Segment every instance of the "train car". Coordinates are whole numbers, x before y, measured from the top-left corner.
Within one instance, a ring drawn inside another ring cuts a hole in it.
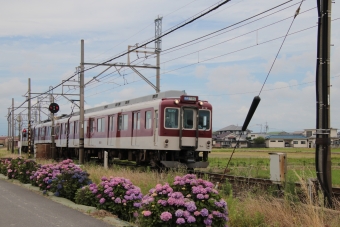
[[[149,165],[153,167],[162,167],[175,168],[183,166],[189,168],[206,168],[208,164],[208,155],[211,151],[212,145],[212,105],[206,101],[199,100],[198,96],[187,95],[182,91],[168,91],[85,110],[84,119],[84,142],[85,158],[88,160],[95,157],[102,161],[104,155],[104,151],[108,151],[109,159],[114,159],[134,161],[139,165]],[[63,116],[55,121],[55,140],[58,157],[77,157],[79,153],[79,112],[71,116]],[[35,125],[34,143],[51,143],[51,122]]]

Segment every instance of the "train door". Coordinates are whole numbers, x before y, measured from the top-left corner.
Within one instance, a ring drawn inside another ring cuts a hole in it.
[[[154,117],[154,145],[157,146],[158,142],[158,110],[155,110]]]
[[[74,131],[73,144],[74,146],[78,146],[79,144],[79,132],[78,134],[79,128],[79,121],[74,121]]]
[[[114,132],[115,132],[115,115],[111,115],[110,117],[109,115],[108,130],[108,140],[107,144],[114,147],[115,143],[116,136]]]
[[[140,129],[140,112],[133,112],[133,124],[132,131],[131,144],[132,146],[136,146],[140,145],[138,143],[138,133]]]
[[[88,145],[93,145],[93,138],[92,138],[94,131],[94,119],[92,118],[89,119],[88,132]]]
[[[198,131],[197,126],[198,121],[197,120],[198,115],[197,111],[198,112],[197,108],[193,107],[182,107],[181,109],[180,140],[180,146],[183,147],[193,147],[197,148]]]

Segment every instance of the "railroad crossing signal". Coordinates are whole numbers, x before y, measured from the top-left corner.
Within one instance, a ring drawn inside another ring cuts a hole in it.
[[[59,110],[59,105],[56,103],[52,103],[49,105],[49,109],[51,113],[57,113]]]

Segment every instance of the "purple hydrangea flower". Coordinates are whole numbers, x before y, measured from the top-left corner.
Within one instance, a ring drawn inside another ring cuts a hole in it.
[[[204,217],[208,216],[209,213],[207,209],[205,208],[204,207],[201,211],[201,215]]]
[[[185,223],[185,219],[183,218],[177,218],[176,223],[176,224],[180,225]]]
[[[105,203],[105,198],[101,198],[99,201],[100,205],[101,204]]]
[[[207,226],[211,226],[212,222],[212,221],[213,220],[208,218],[204,220],[204,224]]]
[[[160,216],[161,220],[164,221],[170,221],[168,220],[172,219],[172,214],[171,213],[166,211],[167,212],[163,212]]]
[[[190,223],[194,223],[196,221],[195,217],[191,216],[190,215],[187,219],[187,222]]]
[[[183,210],[179,209],[175,212],[175,216],[178,217],[182,217],[183,215]]]

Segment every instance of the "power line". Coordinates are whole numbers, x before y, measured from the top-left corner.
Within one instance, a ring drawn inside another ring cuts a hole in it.
[[[296,3],[289,6],[262,17],[247,23],[239,26],[235,28],[228,30],[207,38],[191,44],[189,45],[184,46],[184,47],[169,51],[165,53],[162,53],[162,55],[165,55],[178,50],[183,49],[185,48],[196,44],[210,39],[221,35],[237,29],[253,23],[267,17],[275,14],[289,8],[294,6],[298,4],[299,3]],[[278,23],[292,17],[293,16],[291,16],[284,19],[278,21],[275,23]],[[233,26],[239,24],[238,23],[231,25],[224,28],[229,28]],[[169,48],[168,50],[178,47],[183,45],[181,44],[174,47]],[[188,41],[189,44],[194,41],[196,40],[190,40],[192,41]],[[257,31],[263,28],[265,27],[260,27],[262,28],[258,28]],[[314,9],[317,7],[314,7],[309,10]],[[244,34],[247,34],[252,33],[250,32],[246,33]],[[269,25],[276,24],[274,23],[273,23]],[[303,11],[305,12],[309,11],[308,9],[307,11]],[[255,30],[251,31],[254,32]],[[164,52],[167,50],[163,51]]]
[[[131,50],[118,55],[119,56],[114,57],[99,64],[83,70],[83,72],[88,71],[92,69],[97,67],[102,64],[105,64],[123,56],[151,43],[165,36],[170,34],[175,31],[193,22],[206,15],[219,8],[227,3],[231,1],[232,0],[225,0],[223,1],[222,1],[214,7],[205,12],[200,15],[197,16],[184,23],[183,24],[176,27],[167,32],[166,32],[158,37],[153,39],[152,40],[145,43],[132,49]],[[81,72],[76,72],[73,76],[69,77],[69,78],[46,92],[31,98],[35,98],[47,93],[60,86],[64,83],[71,79],[79,73]]]
[[[187,47],[198,43],[209,39],[220,35],[225,33],[239,28],[244,26],[255,22],[264,18],[272,15],[299,4],[298,2],[287,7],[262,17],[250,22],[235,28],[216,35],[212,37],[209,37],[205,39],[186,46],[178,49],[185,48]],[[234,39],[243,36],[241,35],[232,39],[216,44],[188,54],[160,63],[162,64],[181,58],[187,56],[191,54],[196,53],[201,51],[215,46]],[[269,25],[262,27],[247,33],[243,34],[244,35],[248,34],[253,32],[264,28],[283,21],[292,17],[288,17],[284,19],[273,23]],[[243,21],[245,21],[272,10],[282,5],[282,4],[279,5],[274,7],[263,12],[248,18],[244,20]],[[213,34],[217,32],[236,25],[242,22],[242,21],[241,21],[234,24],[221,29],[210,34]],[[181,44],[170,48],[166,50],[169,50],[175,48],[184,44]],[[177,48],[176,50],[173,50],[166,53],[165,54],[171,53],[172,52],[178,50]],[[113,73],[115,73],[113,72],[109,74],[108,74],[102,78],[101,79]],[[208,36],[209,34],[206,35],[201,37],[200,38]],[[188,42],[191,42],[198,39],[196,39],[192,40]],[[312,9],[310,9],[303,12],[304,13],[310,10]],[[164,55],[164,50],[161,55]],[[129,73],[133,75],[133,72]],[[102,86],[100,85],[99,85],[95,87]],[[284,4],[288,3],[286,2],[287,3],[282,3]],[[313,9],[316,7],[312,8]]]
[[[285,41],[292,26],[295,20],[295,19],[299,13],[300,9],[301,6],[304,0],[301,0],[301,2],[298,8],[295,13],[294,17],[292,21],[284,38],[278,51],[276,55],[269,71],[263,84],[258,96],[260,95],[265,84],[269,76],[272,69],[279,54]]]
[[[166,52],[170,50],[184,45],[201,39],[217,33],[222,31],[226,29],[242,23],[258,16],[270,11],[288,3],[294,0],[290,0],[288,1],[271,8],[260,13],[252,16],[248,18],[233,24],[218,30],[200,37],[186,42],[173,47],[169,48],[165,50],[162,51],[165,52]]]
[[[222,57],[228,55],[239,52],[245,50],[262,45],[285,37],[285,36],[281,36],[274,38],[257,44],[248,46],[228,53],[223,54],[213,57],[197,62],[179,67],[165,72],[161,73],[161,75],[167,74],[171,72],[172,72],[185,68],[195,65]],[[315,26],[308,27],[304,29],[299,30],[291,33],[287,35],[288,36],[292,35],[297,34],[304,31],[317,27],[317,25],[313,25]],[[115,86],[114,88],[110,88],[101,92],[95,94],[99,94],[116,88]],[[140,79],[141,80],[134,81],[129,84],[141,81],[144,81]],[[152,76],[147,78],[149,78],[149,79],[154,77],[156,76]],[[86,97],[93,96],[94,95],[90,95]],[[340,19],[340,18],[337,18],[336,20]]]
[[[112,50],[123,43],[140,33],[155,23],[150,23],[150,24],[146,26],[137,32],[130,36],[130,37],[119,43],[113,47],[104,52],[100,54],[93,58],[96,58],[104,53],[109,52],[107,51]],[[194,0],[181,7],[169,13],[162,17],[166,17],[182,9],[196,1],[198,0]]]
[[[164,62],[162,62],[162,64],[175,60],[188,56],[192,54],[197,53],[199,52],[210,48],[236,39],[254,32],[257,31],[258,31],[276,24],[284,21],[294,16],[289,16],[291,17],[288,17],[278,21],[272,23],[261,27],[253,30],[249,32],[245,33],[242,34],[235,37],[229,39],[216,44],[206,47],[196,51],[171,59]],[[316,8],[316,6],[305,11],[300,13],[301,14],[307,12]]]

